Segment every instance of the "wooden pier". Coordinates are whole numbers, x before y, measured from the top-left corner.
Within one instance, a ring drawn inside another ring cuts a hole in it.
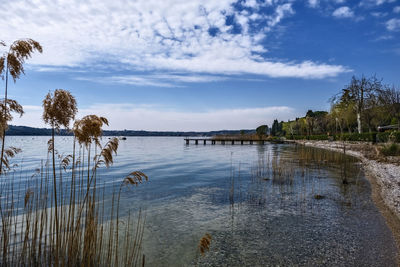
[[[242,145],[247,144],[251,145],[255,144],[259,144],[264,145],[266,141],[262,140],[250,140],[234,139],[230,140],[214,139],[206,138],[208,139],[200,138],[184,138],[186,145],[188,145],[191,143],[197,145],[201,144],[206,145],[207,143],[213,145],[220,144],[222,145],[229,144],[233,145],[238,144]]]

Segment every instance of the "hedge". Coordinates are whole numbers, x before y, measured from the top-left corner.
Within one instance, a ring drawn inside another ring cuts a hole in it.
[[[346,133],[342,135],[339,134],[331,136],[325,135],[313,135],[309,136],[301,135],[290,136],[286,136],[287,139],[294,140],[330,140],[337,141],[341,140],[348,141],[355,141],[378,142],[386,142],[391,141],[400,143],[400,132],[396,131],[386,132],[379,133],[373,132],[369,133]]]
[[[376,142],[376,137],[377,133],[375,132],[368,133],[370,132],[366,133],[360,133],[362,134],[356,133],[348,133],[341,135],[336,135],[334,136],[334,140],[354,141],[361,141],[372,142]]]
[[[329,136],[327,135],[311,135],[313,136],[309,136],[309,140],[328,140],[329,138]]]
[[[377,141],[380,142],[386,142],[391,141],[395,142],[400,143],[400,132],[398,131],[393,131],[391,132],[382,132],[377,134]]]

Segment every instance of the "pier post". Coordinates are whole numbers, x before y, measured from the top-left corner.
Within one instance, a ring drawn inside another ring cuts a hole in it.
[[[225,141],[221,141],[221,144],[224,145],[225,145]]]
[[[250,145],[254,144],[253,143],[252,139],[251,141],[250,139]]]
[[[189,139],[186,139],[186,145],[189,145]]]
[[[243,139],[242,141],[241,139],[241,145],[245,144],[244,143]]]
[[[195,140],[195,145],[198,145],[198,140]]]
[[[204,145],[206,145],[206,139],[204,139],[203,143],[204,141]]]
[[[262,139],[261,144],[264,145],[264,140],[263,141]]]
[[[212,140],[211,143],[213,145],[215,145],[215,140]]]
[[[234,141],[233,139],[231,144],[234,145]]]

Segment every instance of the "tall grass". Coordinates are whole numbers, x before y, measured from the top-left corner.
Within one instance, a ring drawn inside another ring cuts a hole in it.
[[[130,213],[125,219],[119,214],[120,195],[126,186],[136,185],[148,179],[144,173],[138,171],[130,173],[111,194],[111,206],[105,204],[107,189],[97,181],[97,172],[99,168],[111,166],[118,147],[118,138],[113,138],[103,145],[98,142],[95,148],[81,144],[74,137],[73,151],[71,155],[64,156],[55,150],[57,170],[57,195],[54,194],[52,183],[54,173],[52,166],[52,152],[55,147],[49,147],[49,155],[32,177],[26,179],[14,171],[3,174],[0,185],[0,227],[1,231],[0,240],[0,266],[138,266],[144,265],[145,257],[142,252],[142,244],[145,220],[145,215],[140,211],[136,220]]]
[[[284,147],[276,150],[273,149],[266,154],[261,155],[251,168],[250,181],[247,192],[247,199],[250,204],[263,206],[269,201],[274,198],[280,199],[282,204],[287,203],[286,199],[295,198],[295,203],[305,210],[309,208],[312,210],[315,202],[325,198],[325,194],[329,188],[329,184],[321,178],[326,177],[332,171],[337,178],[333,180],[345,197],[352,197],[351,191],[358,187],[353,185],[359,184],[360,170],[356,158],[340,153],[299,145],[289,148],[290,156],[286,155]],[[348,198],[342,201],[348,203]]]

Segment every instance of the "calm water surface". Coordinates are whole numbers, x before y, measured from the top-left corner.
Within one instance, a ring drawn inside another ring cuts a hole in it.
[[[133,170],[140,170],[147,174],[151,181],[131,190],[124,190],[121,199],[122,213],[135,212],[141,208],[146,214],[144,249],[148,266],[307,266],[396,266],[397,252],[393,237],[384,220],[372,201],[370,184],[366,180],[357,162],[348,157],[345,169],[329,161],[330,157],[338,157],[338,154],[314,149],[302,149],[293,145],[201,145],[185,145],[182,137],[129,137],[121,143],[113,167],[99,172],[99,182],[108,189],[119,185],[124,177]],[[19,147],[24,151],[12,161],[18,164],[16,175],[21,181],[29,180],[35,169],[40,167],[42,160],[46,160],[48,137],[7,137],[7,144]],[[72,152],[72,137],[56,137],[56,149],[65,155]],[[212,234],[212,244],[209,252],[200,257],[197,247],[199,240],[206,233]],[[344,174],[350,184],[344,186],[342,181]],[[314,195],[320,195],[323,199],[316,199]],[[308,154],[309,160],[303,161]],[[287,178],[273,179],[278,176]]]

